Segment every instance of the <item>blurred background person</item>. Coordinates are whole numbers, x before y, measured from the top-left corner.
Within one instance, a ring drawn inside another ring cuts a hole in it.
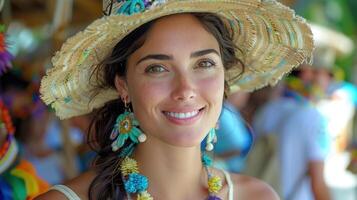
[[[341,89],[343,84],[350,91],[355,91],[354,86],[337,79],[334,72],[336,69],[334,65],[337,56],[345,55],[351,52],[353,45],[350,40],[340,33],[331,30],[324,27],[313,25],[312,27],[314,34],[316,48],[314,54],[314,61],[312,65],[304,64],[292,73],[286,81],[285,88],[282,93],[283,101],[274,99],[262,108],[254,118],[253,123],[254,129],[257,133],[258,137],[267,133],[274,133],[278,136],[276,140],[279,148],[279,160],[282,173],[281,182],[275,185],[281,185],[283,195],[284,193],[284,187],[290,187],[286,183],[293,180],[284,180],[284,174],[287,166],[283,163],[296,163],[296,156],[301,157],[301,152],[305,152],[308,159],[309,151],[293,150],[287,153],[292,146],[286,147],[282,140],[288,141],[294,137],[288,132],[294,132],[297,130],[304,131],[303,127],[308,127],[315,122],[315,124],[321,124],[321,134],[307,134],[305,139],[312,142],[304,145],[311,145],[310,150],[314,149],[311,153],[313,159],[309,160],[313,163],[318,164],[314,174],[308,173],[311,179],[313,194],[317,192],[314,182],[321,187],[327,184],[331,193],[333,199],[354,199],[354,193],[356,186],[355,182],[356,180],[346,169],[349,160],[348,153],[342,153],[346,148],[352,137],[352,123],[355,110],[355,105],[352,100],[353,94],[349,93],[348,96],[346,89]],[[298,102],[304,102],[317,114],[310,114],[313,112],[306,112],[307,124],[298,122],[294,125],[288,123],[290,118],[295,118],[292,116],[303,116],[302,111],[292,103],[291,98]],[[303,141],[304,136],[301,132],[301,138],[295,138],[294,142]],[[299,165],[291,166],[292,169]],[[306,132],[311,129],[306,128]],[[312,168],[308,167],[310,172]],[[314,176],[318,181],[314,180]],[[337,173],[339,178],[336,178]]]
[[[353,123],[356,107],[355,101],[356,87],[343,79],[343,71],[335,64],[338,57],[346,56],[352,53],[353,49],[353,41],[343,34],[339,32],[317,25],[313,25],[312,28],[316,42],[317,48],[315,49],[314,62],[310,67],[314,73],[314,77],[312,83],[318,92],[313,93],[314,102],[318,110],[322,115],[326,121],[327,127],[327,131],[331,144],[331,148],[327,157],[325,166],[324,177],[335,199],[354,200],[357,195],[357,177],[346,169],[351,159],[351,155],[347,148],[353,141]]]
[[[329,191],[324,181],[323,175],[324,163],[328,150],[326,143],[326,134],[324,120],[320,114],[307,98],[297,91],[292,89],[289,84],[295,84],[299,77],[300,71],[294,71],[291,76],[292,81],[287,80],[286,84],[282,91],[279,87],[280,96],[269,101],[258,111],[253,120],[253,128],[256,134],[256,143],[248,160],[252,160],[247,163],[245,172],[248,174],[254,173],[257,177],[263,176],[263,178],[280,192],[283,199],[289,200],[312,199],[321,200],[330,199],[329,195]],[[261,149],[260,155],[265,155],[264,151],[268,152],[270,150],[271,155],[267,155],[266,161],[261,157],[254,157],[254,148]]]

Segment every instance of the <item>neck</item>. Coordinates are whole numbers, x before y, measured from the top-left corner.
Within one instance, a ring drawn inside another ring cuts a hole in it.
[[[135,151],[133,156],[138,162],[140,172],[148,177],[149,183],[148,192],[156,199],[203,199],[207,194],[207,176],[201,161],[201,154],[200,147],[178,147],[166,144],[154,138],[149,138],[146,142],[139,144]],[[189,190],[187,190],[187,186],[191,186]]]

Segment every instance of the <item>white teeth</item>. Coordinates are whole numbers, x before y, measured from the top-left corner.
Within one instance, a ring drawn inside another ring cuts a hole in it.
[[[191,111],[193,112],[182,113],[168,112],[164,112],[168,115],[175,118],[183,119],[190,118],[197,115],[199,111]]]

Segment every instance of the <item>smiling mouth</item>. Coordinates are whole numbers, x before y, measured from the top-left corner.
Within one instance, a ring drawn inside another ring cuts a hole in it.
[[[163,111],[163,112],[167,117],[176,119],[181,120],[185,120],[189,119],[194,118],[200,114],[204,109],[206,107],[203,107],[203,108],[189,112],[175,112]]]

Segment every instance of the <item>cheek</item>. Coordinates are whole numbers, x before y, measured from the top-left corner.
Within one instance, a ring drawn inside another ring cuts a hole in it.
[[[224,75],[220,75],[220,76],[213,77],[200,81],[200,87],[201,93],[203,97],[209,104],[211,108],[210,110],[213,122],[211,123],[215,123],[218,119],[221,112],[223,102],[224,94]]]
[[[167,94],[169,90],[168,88],[168,84],[163,84],[162,82],[154,81],[148,81],[141,79],[142,80],[137,79],[133,79],[132,83],[128,84],[132,86],[129,89],[129,93],[135,111],[136,110],[140,110],[140,112],[142,112],[146,113],[153,109]]]
[[[144,132],[157,132],[157,128],[153,122],[159,118],[159,114],[158,105],[163,102],[169,90],[169,84],[163,84],[162,82],[152,81],[142,80],[144,79],[138,80],[133,80],[129,89],[129,94],[131,98],[134,113],[137,120],[139,121],[140,127]]]
[[[201,91],[204,95],[207,99],[208,98],[214,102],[211,103],[216,103],[221,104],[223,100],[224,92],[224,77],[223,73],[216,76],[209,77],[200,81],[199,82],[199,86]]]

